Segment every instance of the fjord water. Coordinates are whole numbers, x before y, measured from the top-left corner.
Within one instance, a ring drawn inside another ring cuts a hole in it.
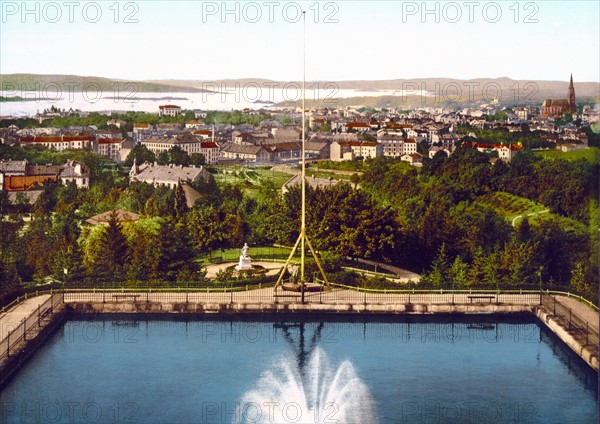
[[[557,339],[530,318],[487,317],[451,318],[399,317],[317,317],[277,316],[259,317],[189,316],[169,317],[97,315],[75,317],[66,323],[29,361],[0,394],[0,423],[256,423],[260,422],[343,423],[596,423],[597,375]]]

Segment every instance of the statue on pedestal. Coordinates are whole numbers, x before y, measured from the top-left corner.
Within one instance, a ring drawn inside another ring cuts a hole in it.
[[[248,254],[248,246],[246,242],[242,248],[242,253],[240,256],[238,265],[234,266],[237,271],[251,270],[252,268],[251,262],[251,258]]]

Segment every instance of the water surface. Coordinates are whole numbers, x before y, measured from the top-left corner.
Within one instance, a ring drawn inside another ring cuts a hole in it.
[[[530,318],[484,318],[448,319],[417,317],[321,317],[273,316],[261,317],[189,316],[167,317],[98,315],[73,317],[45,344],[0,394],[1,423],[129,423],[313,422],[440,423],[596,423],[597,376],[577,356]]]

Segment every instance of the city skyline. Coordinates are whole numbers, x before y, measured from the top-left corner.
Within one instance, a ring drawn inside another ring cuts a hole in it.
[[[565,4],[558,2],[375,2],[366,4],[354,2],[179,2],[74,2],[13,2],[1,1],[0,73],[66,74],[137,80],[179,79],[208,81],[221,79],[262,78],[278,81],[298,81],[302,73],[302,39],[301,10],[306,11],[307,79],[336,81],[435,78],[473,79],[506,77],[517,80],[567,81],[572,72],[579,83],[600,81],[598,2],[586,1]]]

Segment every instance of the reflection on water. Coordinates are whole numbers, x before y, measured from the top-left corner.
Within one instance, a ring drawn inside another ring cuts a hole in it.
[[[312,353],[304,366],[289,355],[281,356],[262,375],[254,388],[244,394],[240,403],[240,411],[236,415],[241,423],[271,423],[275,422],[322,423],[332,422],[347,423],[362,423],[366,424],[375,422],[372,399],[368,388],[357,374],[351,362],[346,360],[336,367],[331,364],[325,352],[317,347]]]
[[[379,316],[217,315],[114,315],[75,315],[38,350],[0,394],[0,422],[107,423],[125,422],[194,424],[270,422],[277,423],[302,422],[319,423],[376,422],[384,424],[415,423],[597,423],[597,375],[561,341],[530,316]]]
[[[167,103],[175,103],[184,109],[219,110],[241,110],[245,108],[256,109],[267,108],[281,102],[295,102],[301,99],[300,85],[295,84],[274,86],[262,86],[254,84],[231,86],[223,89],[219,86],[207,86],[208,92],[165,92],[157,93],[139,92],[134,84],[123,84],[110,90],[103,90],[98,86],[91,86],[87,91],[56,91],[57,87],[53,85],[47,89],[43,88],[39,91],[0,91],[0,96],[9,97],[19,96],[27,101],[9,102],[0,102],[0,115],[31,116],[53,106],[63,110],[100,111],[140,111],[157,113],[159,105]],[[408,92],[388,90],[370,92],[347,89],[338,89],[336,85],[315,84],[306,88],[306,99],[310,101],[322,101],[326,105],[336,106],[338,98],[346,98],[360,96],[379,96],[388,95],[401,96],[409,94],[427,96],[428,92]]]

